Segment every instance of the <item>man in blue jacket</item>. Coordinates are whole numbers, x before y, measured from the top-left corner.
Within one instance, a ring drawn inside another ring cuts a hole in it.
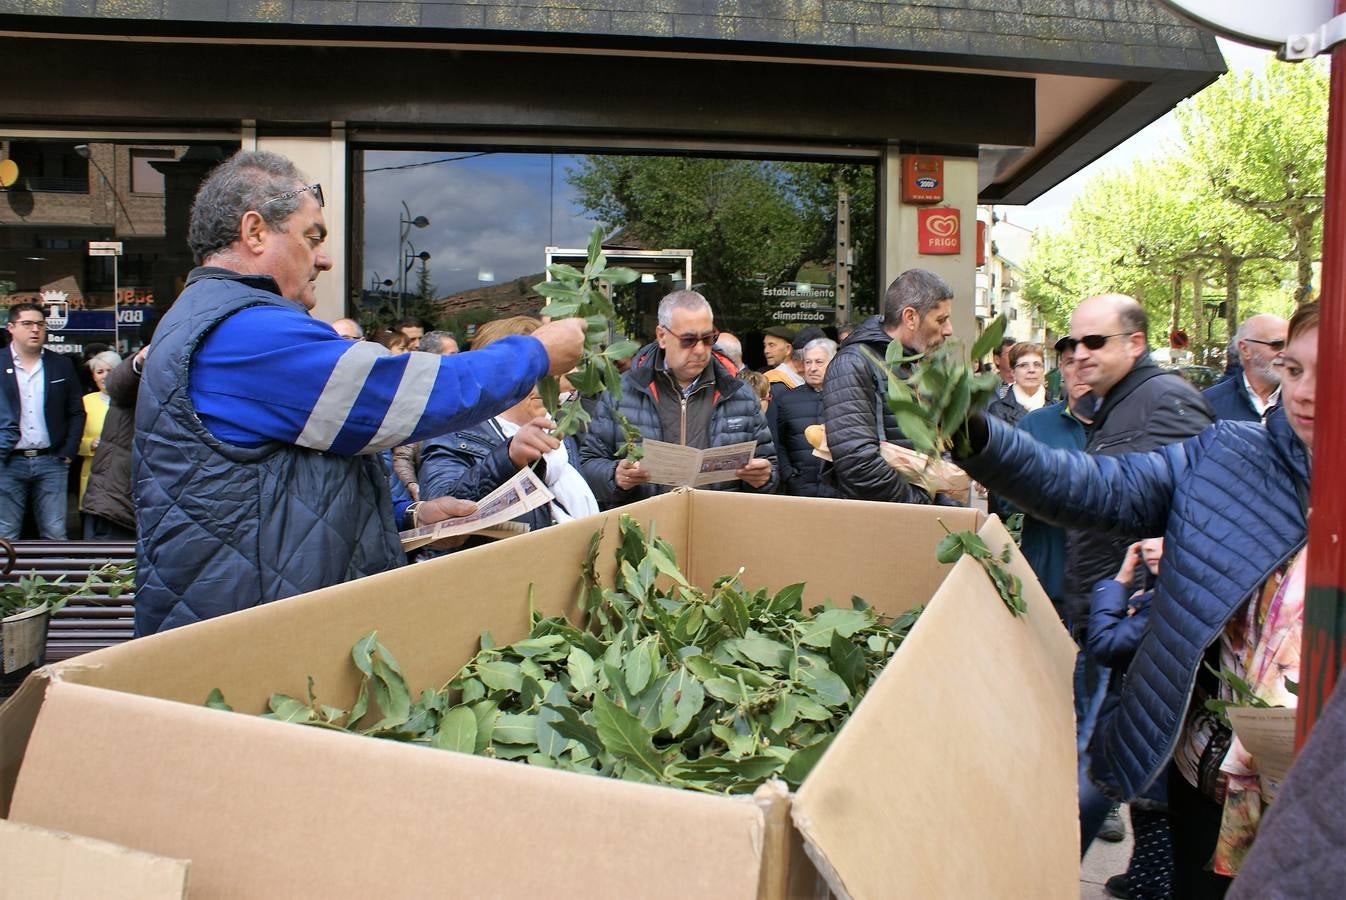
[[[400,443],[428,438],[488,418],[525,396],[539,377],[569,371],[584,345],[582,322],[560,321],[477,353],[442,356],[416,352],[391,356],[377,343],[344,340],[327,324],[312,318],[315,279],[332,265],[323,248],[326,233],[321,186],[307,184],[289,159],[258,151],[238,153],[211,173],[194,200],[188,238],[200,267],[192,271],[182,294],[161,321],[144,368],[136,419],[135,487],[139,533],[135,632],[151,633],[393,568],[404,561],[379,452]]]
[[[1267,414],[1280,400],[1280,375],[1274,363],[1285,345],[1288,323],[1284,318],[1269,314],[1260,314],[1245,320],[1237,330],[1234,341],[1241,370],[1240,374],[1222,381],[1203,392],[1219,420],[1264,422]]]
[[[70,462],[76,456],[84,427],[83,391],[73,365],[66,357],[45,348],[46,314],[42,307],[29,301],[10,306],[7,326],[10,336],[10,352],[2,381],[6,404],[18,421],[20,433],[15,441],[0,443],[0,538],[18,539],[25,512],[31,502],[40,537],[47,540],[66,540],[67,476]]]

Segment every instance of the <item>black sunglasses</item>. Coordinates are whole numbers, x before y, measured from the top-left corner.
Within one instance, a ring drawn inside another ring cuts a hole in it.
[[[1105,335],[1088,335],[1078,338],[1068,337],[1064,339],[1064,350],[1073,352],[1080,344],[1090,350],[1099,350],[1112,338],[1131,334],[1133,332],[1123,332]]]
[[[321,185],[316,183],[302,188],[281,194],[269,199],[262,203],[259,209],[268,205],[300,196],[302,193],[310,191],[313,192],[316,202],[321,209],[325,206],[324,197]]]
[[[691,349],[699,344],[703,343],[708,347],[712,347],[718,340],[721,333],[718,331],[714,331],[700,335],[679,335],[665,328],[665,330],[671,335],[677,339],[682,349]]]
[[[1274,351],[1279,352],[1283,350],[1286,345],[1286,341],[1281,339],[1268,341],[1250,338],[1243,339],[1248,342],[1260,344],[1267,346]]]

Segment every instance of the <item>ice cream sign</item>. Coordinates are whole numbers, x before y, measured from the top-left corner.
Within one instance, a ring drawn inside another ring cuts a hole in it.
[[[939,207],[917,209],[918,229],[918,253],[928,255],[955,255],[961,253],[960,211],[954,208]]]

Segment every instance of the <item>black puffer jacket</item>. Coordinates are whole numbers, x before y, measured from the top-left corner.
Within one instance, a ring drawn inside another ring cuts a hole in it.
[[[907,483],[879,454],[879,417],[883,423],[883,439],[909,447],[885,401],[886,391],[880,380],[885,377],[870,355],[882,360],[892,339],[884,330],[880,316],[874,316],[862,323],[846,340],[828,367],[824,383],[822,401],[827,440],[834,462],[825,469],[824,479],[844,498],[880,501],[930,504],[931,499],[925,490]]]
[[[1214,421],[1212,410],[1201,393],[1178,374],[1162,370],[1146,355],[1138,360],[1131,371],[1107,395],[1093,418],[1093,424],[1086,427],[1086,453],[1112,456],[1133,452],[1146,452],[1183,440],[1200,432]],[[1072,627],[1082,631],[1088,616],[1091,592],[1095,583],[1116,574],[1131,538],[1110,536],[1091,530],[1072,529],[1067,532],[1066,560],[1062,612]]]
[[[136,526],[131,477],[132,461],[132,448],[135,432],[135,407],[141,376],[135,371],[133,356],[126,359],[108,374],[104,387],[110,401],[99,443],[94,454],[82,509],[86,513],[97,515],[133,532]]]
[[[778,458],[781,468],[782,492],[793,496],[813,496],[836,497],[837,493],[833,487],[821,483],[822,459],[813,455],[813,449],[805,435],[805,428],[822,422],[823,393],[806,384],[781,393],[777,415],[777,431],[779,439]]]

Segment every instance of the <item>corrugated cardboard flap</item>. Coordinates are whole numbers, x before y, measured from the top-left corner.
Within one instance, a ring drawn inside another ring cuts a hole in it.
[[[915,628],[797,794],[791,812],[809,853],[839,896],[861,898],[1078,897],[1077,789],[1071,684],[1074,651],[1051,606],[1020,557],[1011,566],[1025,581],[1028,618],[1012,617],[977,562],[965,557],[955,565]],[[998,550],[1010,538],[994,520],[981,530],[990,547]]]
[[[167,858],[72,834],[0,820],[0,896],[40,900],[63,898],[99,898],[103,900],[179,900],[187,896],[188,861]]]
[[[332,732],[57,681],[50,683],[13,799],[14,820],[79,833],[159,854],[192,860],[192,896],[451,897],[523,896],[755,897],[762,863],[764,814],[749,798],[725,798],[562,772]],[[89,764],[89,747],[117,766]]]

